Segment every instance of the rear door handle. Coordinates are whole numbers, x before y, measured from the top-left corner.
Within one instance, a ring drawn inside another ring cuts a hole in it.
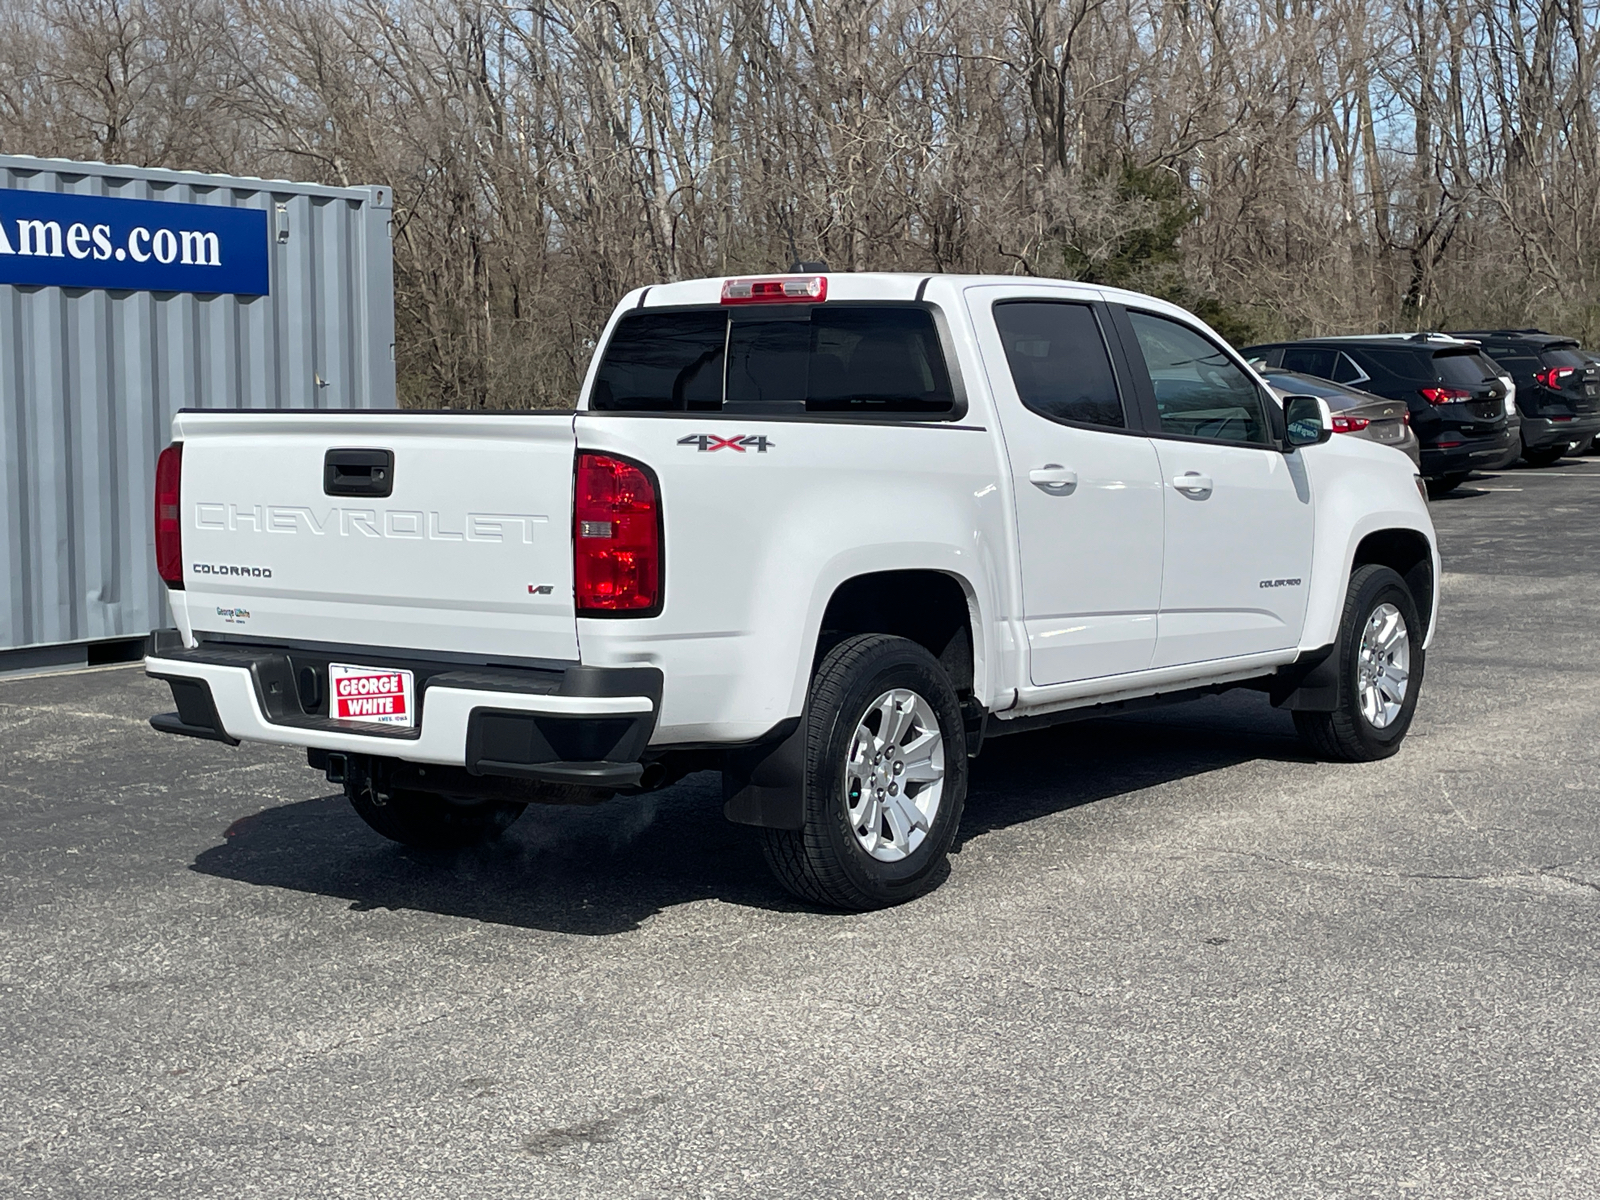
[[[1051,494],[1068,494],[1078,483],[1077,471],[1065,468],[1059,464],[1047,464],[1041,468],[1034,469],[1029,472],[1029,481],[1044,491]]]
[[[1176,477],[1172,481],[1172,486],[1183,494],[1195,498],[1203,498],[1213,492],[1213,482],[1210,477],[1197,472],[1192,471]]]

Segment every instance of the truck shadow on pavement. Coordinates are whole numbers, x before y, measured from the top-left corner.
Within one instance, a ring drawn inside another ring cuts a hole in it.
[[[497,844],[448,855],[429,855],[387,842],[364,825],[341,794],[276,806],[242,817],[226,831],[224,843],[199,853],[191,869],[213,877],[349,900],[352,910],[414,910],[526,928],[589,936],[624,933],[664,909],[705,898],[774,911],[806,911],[767,874],[755,831],[729,824],[721,816],[720,780],[704,773],[650,795],[617,799],[593,808],[531,807]],[[1247,712],[1230,696],[1144,716],[1086,722],[993,740],[972,766],[970,792],[956,848],[988,833],[1179,779],[1196,777],[1250,760],[1306,761],[1286,716],[1246,700]]]

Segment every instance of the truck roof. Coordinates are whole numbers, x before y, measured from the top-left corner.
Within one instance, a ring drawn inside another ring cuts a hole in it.
[[[704,278],[653,285],[632,290],[621,302],[620,308],[645,308],[719,304],[724,284],[732,280],[797,278],[821,275],[827,278],[828,300],[869,300],[908,302],[920,299],[931,282],[947,282],[961,287],[990,285],[1033,286],[1050,290],[1074,291],[1112,301],[1172,313],[1193,321],[1193,317],[1166,301],[1140,293],[1062,278],[1030,276],[916,272],[847,272],[830,271],[799,273],[784,272],[752,273]]]

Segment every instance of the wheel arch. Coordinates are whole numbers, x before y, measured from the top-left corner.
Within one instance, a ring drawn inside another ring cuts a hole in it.
[[[1413,528],[1391,527],[1367,533],[1356,545],[1346,578],[1362,566],[1373,564],[1386,566],[1395,571],[1405,583],[1423,623],[1422,638],[1425,642],[1431,633],[1437,588],[1432,544],[1422,532]]]
[[[945,668],[958,695],[964,699],[973,696],[982,677],[979,608],[969,582],[956,575],[935,569],[915,568],[861,573],[840,581],[834,588],[824,609],[814,648],[813,664],[841,638],[862,633],[880,633],[904,637],[926,648]]]
[[[844,638],[865,632],[907,637],[938,659],[948,674],[964,711],[971,700],[981,704],[986,694],[981,608],[971,582],[958,573],[933,568],[909,567],[847,574],[828,588],[819,588],[814,603],[826,594],[811,641],[812,652],[799,682],[803,690],[825,653]],[[782,740],[729,753],[724,764],[724,814],[730,821],[772,829],[799,829],[803,824],[805,729],[799,719]]]

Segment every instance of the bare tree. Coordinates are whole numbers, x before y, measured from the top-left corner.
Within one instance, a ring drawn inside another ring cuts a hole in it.
[[[835,268],[1078,275],[1170,294],[1241,337],[1485,322],[1546,323],[1592,338],[1600,333],[1600,140],[1596,88],[1600,10],[1576,0],[659,0],[0,0],[0,144],[5,150],[349,183],[383,182],[395,189],[398,362],[404,403],[456,407],[570,405],[593,338],[618,295],[638,283],[703,274],[781,269],[794,257],[827,259]]]

